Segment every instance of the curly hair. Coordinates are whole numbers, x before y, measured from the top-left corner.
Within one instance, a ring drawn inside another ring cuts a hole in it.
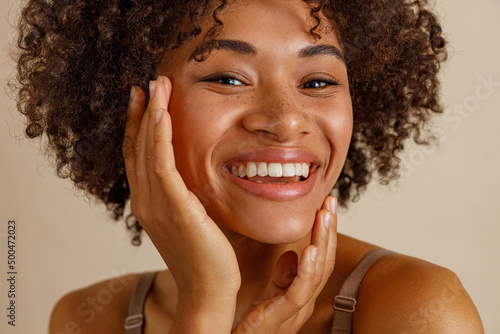
[[[122,154],[122,146],[130,87],[136,85],[146,90],[149,81],[155,78],[164,53],[201,34],[201,21],[209,14],[214,24],[204,36],[199,62],[223,26],[218,16],[227,5],[227,0],[157,1],[145,0],[29,0],[23,9],[19,23],[18,94],[18,110],[27,117],[26,135],[31,138],[47,136],[47,151],[54,154],[57,176],[71,179],[76,186],[103,202],[116,221],[123,218],[130,195]],[[345,165],[334,189],[342,206],[356,199],[375,175],[381,183],[387,183],[398,177],[399,162],[398,153],[403,150],[405,140],[411,138],[419,144],[427,144],[433,136],[427,129],[432,114],[440,112],[438,70],[446,57],[445,42],[440,24],[425,0],[358,0],[340,1],[302,0],[308,4],[314,23],[309,32],[317,38],[322,38],[316,31],[320,24],[320,12],[339,34],[346,59],[354,113],[353,135]],[[130,212],[125,220],[135,245],[140,244],[142,228]]]

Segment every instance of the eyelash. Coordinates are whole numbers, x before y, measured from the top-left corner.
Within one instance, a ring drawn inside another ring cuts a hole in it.
[[[220,73],[219,74],[215,74],[210,76],[203,79],[201,80],[203,81],[214,82],[222,84],[224,84],[224,83],[218,81],[227,80],[235,80],[241,83],[241,85],[233,85],[236,86],[240,86],[245,84],[234,75],[230,74]],[[230,84],[225,84],[228,85]]]
[[[317,78],[310,80],[300,86],[300,88],[307,89],[319,89],[323,88],[327,86],[338,86],[339,84],[336,80],[324,78]],[[325,85],[318,87],[310,87],[308,88],[304,86],[311,83],[324,83]]]
[[[340,84],[336,80],[324,78],[317,78],[310,80],[300,86],[300,88],[305,89],[319,89],[323,88],[327,86],[337,86]],[[218,73],[220,74],[215,74],[205,78],[201,81],[214,82],[225,85],[232,85],[225,83],[219,81],[226,80],[233,80],[237,81],[241,83],[241,85],[233,85],[238,86],[246,85],[242,81],[238,79],[235,75],[227,73],[228,74],[222,73]],[[306,87],[304,86],[311,83],[323,83],[326,84],[319,87]]]

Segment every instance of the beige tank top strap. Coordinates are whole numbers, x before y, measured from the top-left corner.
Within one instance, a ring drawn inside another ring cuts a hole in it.
[[[356,299],[359,287],[363,278],[371,266],[380,258],[394,252],[382,249],[377,249],[367,253],[359,262],[349,276],[347,277],[334,301],[334,311],[331,334],[350,334],[352,331],[352,320],[356,305]]]
[[[144,321],[144,306],[147,295],[151,287],[158,272],[148,272],[141,274],[138,278],[131,296],[127,318],[125,320],[124,327],[126,331],[126,334],[141,334]]]

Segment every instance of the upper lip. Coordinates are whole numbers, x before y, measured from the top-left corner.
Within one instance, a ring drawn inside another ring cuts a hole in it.
[[[226,162],[225,166],[230,170],[233,165],[237,163],[253,162],[280,163],[311,163],[311,167],[316,167],[320,165],[320,161],[319,157],[312,153],[303,150],[297,149],[264,148],[250,151],[240,154]]]

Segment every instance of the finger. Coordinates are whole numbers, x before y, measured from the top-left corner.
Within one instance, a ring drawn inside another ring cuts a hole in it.
[[[331,211],[332,213],[336,212],[336,206],[337,202],[335,197],[331,196],[327,196],[324,200],[322,205],[322,209],[325,209]]]
[[[245,318],[244,324],[245,329],[239,326],[233,333],[239,333],[240,328],[244,332],[265,328],[273,330],[278,329],[285,322],[293,322],[302,325],[310,316],[317,297],[323,288],[329,275],[316,275],[318,270],[323,272],[326,263],[330,262],[335,257],[336,241],[336,222],[335,215],[328,209],[334,209],[336,204],[335,198],[329,196],[325,200],[320,211],[317,215],[315,224],[313,228],[312,245],[305,248],[300,259],[297,273],[287,291],[281,295],[277,295],[264,301]],[[287,252],[280,257],[275,268],[273,284],[278,288],[286,288],[290,275],[286,275],[287,271],[291,273],[290,266],[295,260],[296,253],[292,252]],[[318,246],[323,247],[323,260],[319,259],[319,250]],[[329,224],[325,224],[327,216],[330,220]],[[317,263],[323,261],[321,265]]]
[[[285,294],[273,300],[273,302],[268,305],[265,313],[268,315],[272,314],[272,316],[266,316],[265,318],[266,326],[270,328],[274,326],[278,327],[283,322],[302,311],[307,304],[309,303],[314,292],[313,283],[316,267],[315,263],[317,256],[317,247],[310,245],[304,249],[304,250],[299,261],[297,274],[292,283]]]
[[[333,197],[328,197],[328,206],[331,213],[332,213],[331,217],[331,221],[329,231],[329,238],[327,255],[325,267],[325,271],[324,284],[326,284],[326,282],[333,271],[335,266],[337,243],[337,199]]]
[[[332,213],[326,209],[322,209],[317,213],[315,223],[313,227],[311,245],[306,248],[301,258],[297,275],[290,287],[284,296],[290,304],[289,312],[293,312],[295,308],[299,306],[304,307],[308,304],[313,305],[316,299],[326,282],[324,273],[329,251],[330,230],[332,221]],[[313,267],[312,272],[309,267],[311,264]]]
[[[317,213],[315,223],[313,228],[311,245],[305,249],[300,261],[297,275],[287,292],[283,296],[289,306],[287,312],[282,315],[291,317],[295,315],[299,318],[307,318],[310,314],[309,309],[314,306],[317,297],[325,285],[330,273],[325,272],[326,267],[334,254],[334,247],[330,247],[332,234],[331,231],[333,227],[333,215],[328,209],[322,209]],[[332,201],[326,198],[325,203],[325,207],[330,207]],[[334,240],[333,245],[337,244]]]
[[[150,102],[149,111],[149,128],[147,140],[147,156],[146,160],[151,186],[165,193],[170,199],[174,199],[178,201],[185,201],[188,194],[187,189],[181,177],[176,168],[174,152],[172,142],[172,128],[171,119],[168,108],[172,87],[170,80],[166,77],[160,76],[157,82],[155,96]]]
[[[314,276],[315,266],[316,247],[309,245],[303,252],[299,262],[297,275],[285,294],[279,295],[266,299],[246,316],[244,321],[236,328],[231,332],[234,334],[255,332],[276,333],[283,324],[288,321],[293,321],[292,317],[297,315],[302,311],[307,311],[303,308],[310,302],[310,288],[311,282]]]
[[[130,192],[135,192],[137,183],[136,180],[136,169],[135,148],[134,148],[137,135],[140,128],[141,121],[145,110],[145,97],[143,91],[138,87],[133,86],[131,89],[129,105],[128,104],[127,118],[125,128],[124,138],[122,146],[122,150]]]
[[[336,213],[337,207],[337,199],[332,196],[327,196],[324,201],[322,205],[322,209],[330,211],[332,213],[329,231],[329,239],[327,249],[327,253],[324,270],[323,278],[324,284],[320,285],[324,287],[324,285],[333,271],[335,263],[335,259],[337,242],[337,217]]]
[[[142,115],[140,126],[139,130],[135,139],[134,147],[136,163],[136,171],[137,183],[140,184],[141,189],[143,195],[150,196],[150,182],[148,176],[146,161],[147,161],[147,142],[148,132],[149,116],[151,108],[151,103],[155,95],[156,83],[155,81],[150,81],[149,86],[149,93],[150,99],[148,102],[147,107],[145,111]],[[147,197],[146,200],[150,200]]]
[[[315,223],[313,227],[311,243],[304,251],[301,257],[297,274],[284,297],[289,300],[291,307],[289,311],[293,312],[293,309],[297,306],[306,304],[314,300],[322,289],[324,281],[323,274],[328,253],[328,247],[330,235],[330,229],[332,221],[332,213],[326,209],[322,209],[317,213]]]
[[[313,227],[311,244],[318,248],[317,257],[315,263],[316,267],[314,281],[313,280],[314,298],[316,298],[322,288],[322,284],[324,281],[326,260],[327,262],[331,234],[330,231],[333,218],[332,214],[329,210],[323,209],[316,214],[316,221]]]
[[[292,278],[292,282],[285,294],[279,295],[269,299],[248,315],[249,324],[253,325],[260,324],[266,328],[278,328],[284,321],[293,321],[301,324],[309,318],[316,299],[323,288],[329,275],[323,275],[325,267],[334,255],[335,247],[329,247],[330,237],[337,234],[329,234],[333,228],[333,214],[327,208],[333,207],[332,197],[325,199],[323,209],[318,212],[313,230],[311,245],[305,248],[300,259],[296,276]],[[278,288],[285,288],[287,284],[286,277],[287,269],[290,273],[290,266],[295,252],[287,252],[281,256],[275,268],[274,277],[274,285]],[[283,274],[284,278],[279,277]]]

